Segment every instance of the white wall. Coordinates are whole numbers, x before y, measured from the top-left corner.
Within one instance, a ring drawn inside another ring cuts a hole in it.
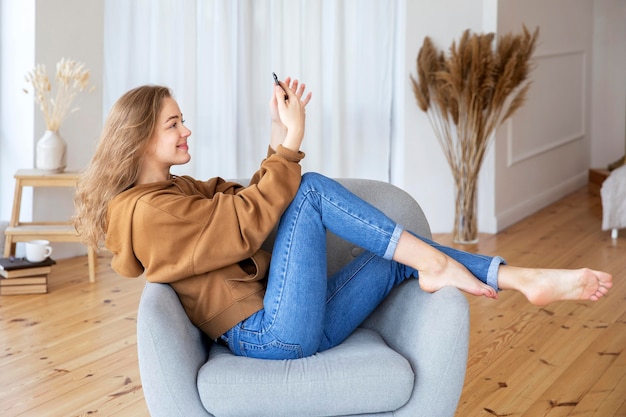
[[[409,74],[415,74],[415,60],[425,35],[430,36],[439,47],[445,49],[467,28],[477,32],[520,32],[523,22],[531,29],[540,26],[539,44],[536,53],[538,67],[532,75],[534,81],[528,101],[512,120],[498,130],[493,147],[486,157],[479,178],[478,216],[480,232],[495,233],[586,184],[588,167],[605,165],[624,153],[626,108],[626,64],[624,42],[626,38],[626,3],[622,0],[526,0],[486,0],[431,2],[424,0],[406,0],[406,32],[404,51],[405,74],[398,83],[404,83],[404,97],[398,98],[395,143],[400,149],[393,152],[402,159],[393,172],[392,181],[410,192],[421,204],[434,232],[451,232],[454,219],[454,183],[445,159],[424,113],[418,109],[410,89]]]
[[[590,129],[591,135],[591,166],[596,167],[603,167],[624,155],[626,148],[626,0],[594,0],[594,23],[592,71],[592,121]]]
[[[57,62],[62,58],[71,58],[85,63],[96,90],[90,94],[82,94],[76,101],[79,111],[69,115],[59,131],[68,144],[67,170],[80,170],[86,165],[92,154],[102,126],[102,88],[104,12],[103,0],[37,0],[33,1],[13,0],[2,0],[1,53],[2,63],[11,61],[11,65],[2,65],[3,70],[1,83],[2,99],[0,126],[0,168],[2,172],[0,212],[5,220],[10,217],[14,186],[13,175],[18,168],[34,168],[34,150],[36,142],[44,133],[45,126],[41,112],[35,105],[32,95],[25,95],[21,89],[27,86],[23,76],[36,64],[45,64],[49,76],[53,80]],[[39,221],[68,219],[73,213],[73,189],[38,188],[34,191],[32,201],[26,198],[22,205],[23,220],[29,219],[32,211],[32,218]],[[56,258],[61,258],[87,253],[83,245],[72,243],[53,243]],[[17,250],[22,251],[20,243]]]
[[[8,221],[11,215],[14,187],[13,175],[18,168],[32,167],[33,159],[34,102],[31,96],[25,94],[22,90],[25,86],[24,75],[34,64],[34,26],[35,0],[1,0],[0,5],[0,72],[0,220]],[[31,192],[24,192],[24,221],[30,218],[32,205]]]
[[[586,184],[590,165],[591,71],[593,20],[593,3],[586,0],[529,0],[522,2],[511,0],[499,0],[498,32],[505,33],[517,29],[524,23],[530,28],[540,27],[539,41],[535,54],[536,67],[532,75],[533,83],[526,103],[511,120],[497,132],[496,161],[496,209],[499,231],[537,210]]]
[[[84,168],[90,159],[102,126],[102,85],[104,22],[104,0],[36,0],[35,61],[44,64],[53,72],[60,57],[71,58],[85,63],[90,72],[91,82],[97,87],[92,93],[79,96],[76,101],[79,111],[68,116],[59,131],[68,144],[67,159],[67,170],[75,171]],[[33,218],[40,220],[57,220],[71,217],[74,210],[72,189],[51,189],[35,189]],[[86,253],[85,246],[74,243],[54,243],[56,258],[74,256]],[[43,135],[45,128],[41,112],[36,111],[34,141]]]

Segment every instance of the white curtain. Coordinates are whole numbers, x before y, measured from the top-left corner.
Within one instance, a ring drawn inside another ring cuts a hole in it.
[[[191,163],[174,171],[202,178],[217,176],[238,178],[250,176],[257,168],[267,149],[270,123],[268,105],[272,89],[272,71],[282,78],[291,76],[305,82],[314,96],[307,108],[306,136],[302,148],[308,155],[303,162],[304,171],[317,171],[332,177],[357,177],[389,180],[390,165],[394,62],[398,0],[185,0],[105,0],[105,41],[104,106],[107,111],[116,99],[128,89],[144,84],[162,84],[171,87],[193,135],[190,141]]]

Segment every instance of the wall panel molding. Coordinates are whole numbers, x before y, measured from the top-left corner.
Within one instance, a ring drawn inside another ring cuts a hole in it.
[[[586,53],[583,49],[539,54],[534,57],[536,66],[531,74],[531,85],[525,105],[505,124],[507,149],[507,168],[575,141],[583,139],[587,133],[586,120],[587,108],[586,85],[587,81],[586,66]]]

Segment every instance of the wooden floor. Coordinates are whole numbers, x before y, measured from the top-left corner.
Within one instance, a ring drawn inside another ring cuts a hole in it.
[[[504,256],[510,264],[552,267],[573,267],[590,266],[614,273],[615,286],[608,297],[598,303],[580,302],[555,303],[544,308],[530,306],[519,294],[502,292],[498,301],[469,297],[471,305],[471,334],[467,376],[456,417],[497,416],[592,416],[601,417],[626,416],[626,231],[614,242],[609,233],[600,231],[601,209],[599,198],[582,189],[497,235],[481,235],[479,245],[463,249]],[[137,365],[135,329],[137,304],[143,287],[143,279],[121,279],[110,269],[108,257],[99,258],[97,283],[88,284],[86,257],[59,261],[50,277],[49,294],[43,295],[0,296],[0,416],[147,416]],[[438,241],[450,245],[450,235],[436,235]]]
[[[611,272],[614,277],[614,286],[609,295],[599,302],[558,302],[542,308],[532,306],[518,293],[502,291],[498,301],[469,297],[471,313],[470,347],[465,384],[456,417],[494,416],[553,417],[570,416],[601,417],[626,416],[626,231],[622,230],[621,237],[613,241],[609,232],[601,232],[601,198],[588,194],[586,187],[496,235],[481,236],[478,245],[464,249],[504,257],[509,264],[539,267],[576,268],[586,266]],[[436,241],[451,245],[450,235],[436,235]]]
[[[137,362],[136,343],[136,314],[138,302],[144,283],[142,278],[133,280],[121,278],[110,269],[108,258],[98,259],[97,282],[93,284],[88,283],[87,257],[60,260],[49,277],[49,294],[0,296],[0,416],[57,417],[88,416],[148,416],[141,386]]]

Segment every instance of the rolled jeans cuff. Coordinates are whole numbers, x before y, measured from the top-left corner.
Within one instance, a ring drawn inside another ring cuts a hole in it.
[[[498,286],[498,274],[500,265],[506,265],[506,261],[500,256],[493,257],[488,270],[487,275],[487,285],[495,289],[496,291],[500,291],[500,288]]]
[[[404,229],[401,225],[397,224],[396,225],[392,235],[383,258],[387,260],[392,260],[394,254],[398,245],[399,240],[402,233]]]

